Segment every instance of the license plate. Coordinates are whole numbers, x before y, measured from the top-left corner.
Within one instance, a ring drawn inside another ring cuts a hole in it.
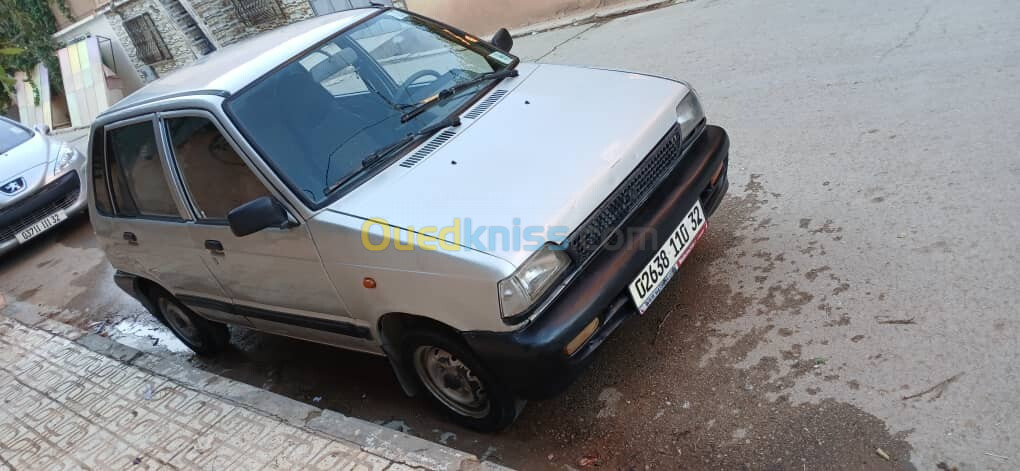
[[[49,215],[32,225],[16,233],[16,238],[19,243],[23,243],[35,237],[56,225],[67,218],[65,211],[61,210]]]
[[[629,286],[630,295],[642,315],[675,274],[681,264],[689,254],[697,241],[705,231],[707,223],[699,200],[689,211],[681,222],[665,243]]]

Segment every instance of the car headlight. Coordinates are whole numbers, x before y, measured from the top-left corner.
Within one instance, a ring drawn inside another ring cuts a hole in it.
[[[692,87],[687,94],[676,107],[677,121],[681,127],[682,137],[685,141],[697,128],[705,118],[704,112],[699,99]]]
[[[511,275],[498,283],[498,288],[501,314],[504,319],[511,318],[528,310],[553,284],[558,278],[570,265],[570,258],[562,247],[552,243],[548,243],[532,255]]]
[[[78,154],[76,150],[66,144],[61,144],[54,162],[53,169],[53,176],[57,175],[63,172],[72,166],[78,158]]]

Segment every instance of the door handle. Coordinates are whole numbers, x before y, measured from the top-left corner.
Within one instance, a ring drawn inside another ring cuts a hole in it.
[[[216,240],[206,240],[204,243],[204,247],[208,250],[214,253],[222,254],[224,252],[224,248],[221,242]]]
[[[124,232],[123,235],[123,239],[129,243],[129,245],[138,245],[137,236],[132,232]]]

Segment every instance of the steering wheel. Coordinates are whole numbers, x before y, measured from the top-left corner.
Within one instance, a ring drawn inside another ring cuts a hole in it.
[[[402,98],[405,99],[410,97],[409,87],[424,77],[434,77],[433,81],[440,79],[442,74],[434,70],[429,69],[425,69],[416,72],[406,79],[400,86]]]

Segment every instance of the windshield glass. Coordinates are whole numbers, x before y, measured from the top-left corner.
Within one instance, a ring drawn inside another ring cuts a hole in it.
[[[4,119],[0,119],[0,153],[4,153],[10,150],[28,140],[32,137],[33,133],[18,124]]]
[[[375,152],[450,115],[490,83],[483,81],[442,100],[404,123],[401,118],[407,111],[441,91],[489,73],[514,65],[515,59],[468,35],[450,30],[429,20],[396,10],[388,10],[329,40],[321,46],[266,76],[231,99],[227,106],[242,130],[285,181],[312,206],[319,206],[327,196],[327,186],[362,169],[362,161]]]

